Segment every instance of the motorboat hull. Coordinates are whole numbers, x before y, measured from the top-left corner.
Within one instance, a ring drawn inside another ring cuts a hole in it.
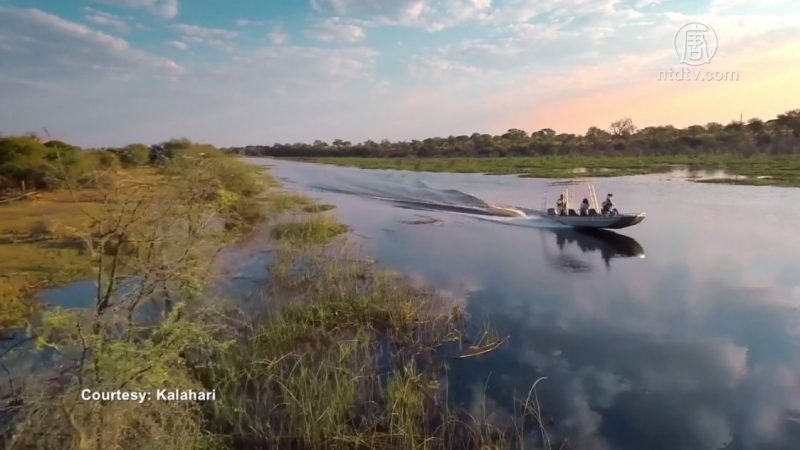
[[[620,229],[630,227],[641,223],[646,217],[646,213],[639,213],[630,215],[624,214],[609,216],[600,215],[586,216],[566,216],[550,214],[544,214],[543,217],[567,226],[570,226],[577,229]]]

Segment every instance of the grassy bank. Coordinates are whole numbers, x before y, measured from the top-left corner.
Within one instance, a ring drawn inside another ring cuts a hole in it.
[[[34,137],[12,137],[0,137],[0,339],[6,330],[21,327],[38,306],[32,298],[42,289],[98,276],[98,272],[108,269],[106,255],[97,250],[98,241],[104,243],[114,218],[128,222],[124,233],[141,241],[140,234],[159,219],[154,214],[171,214],[191,204],[198,211],[210,208],[208,218],[217,228],[215,238],[222,243],[243,236],[252,224],[260,222],[267,214],[276,215],[297,209],[322,212],[328,205],[317,205],[308,198],[284,193],[276,189],[278,183],[257,167],[244,164],[212,147],[185,140],[175,140],[151,147],[137,144],[118,149],[84,150],[59,141],[43,142]]]
[[[758,155],[750,157],[730,154],[716,154],[695,156],[683,155],[633,157],[627,156],[610,156],[598,157],[576,156],[554,157],[533,157],[465,158],[461,157],[429,158],[300,158],[304,161],[376,169],[388,169],[439,172],[505,174],[546,178],[570,178],[590,176],[603,177],[633,175],[666,172],[677,166],[684,166],[694,170],[715,170],[722,169],[734,175],[748,178],[721,181],[742,184],[786,186],[800,186],[800,156],[776,156]]]
[[[21,324],[34,305],[29,301],[31,296],[40,289],[86,278],[92,274],[92,259],[85,246],[85,241],[96,217],[102,212],[104,196],[100,188],[83,188],[72,191],[63,189],[38,193],[25,201],[0,204],[0,330]],[[121,179],[130,179],[139,182],[150,182],[157,176],[152,169],[133,169],[116,174]]]
[[[534,396],[521,394],[516,419],[502,425],[492,425],[448,406],[446,366],[460,356],[477,357],[498,347],[505,340],[481,329],[479,342],[471,342],[465,332],[467,319],[461,307],[380,268],[349,249],[342,225],[311,199],[277,190],[275,181],[232,158],[221,159],[192,153],[177,157],[158,169],[154,183],[123,183],[113,178],[92,220],[81,229],[86,253],[98,287],[94,306],[85,310],[50,308],[41,311],[26,331],[40,349],[47,349],[58,371],[18,377],[1,398],[3,417],[11,417],[12,426],[3,437],[6,448],[144,449],[149,448],[403,449],[412,448],[447,449],[520,448],[532,442],[548,447]],[[207,294],[217,269],[213,260],[224,246],[247,235],[246,223],[265,218],[275,259],[264,270],[269,279],[256,303],[246,306]],[[159,388],[215,392],[216,401],[160,402],[86,401],[83,392],[137,391],[155,396]]]

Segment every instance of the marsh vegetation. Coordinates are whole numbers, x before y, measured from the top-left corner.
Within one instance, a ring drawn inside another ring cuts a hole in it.
[[[40,197],[26,197],[0,206],[0,216],[13,238],[3,243],[11,254],[25,245],[41,246],[40,258],[23,266],[4,265],[4,276],[15,283],[39,276],[33,265],[53,275],[1,299],[5,316],[2,331],[13,345],[0,353],[6,380],[0,388],[2,438],[7,448],[309,448],[500,448],[545,447],[549,445],[534,392],[521,393],[517,418],[499,426],[449,406],[447,368],[454,356],[478,357],[506,342],[489,329],[473,330],[480,339],[471,339],[464,311],[444,298],[380,268],[348,245],[345,227],[309,197],[283,192],[269,175],[209,147],[181,141],[149,150],[147,160],[138,153],[137,165],[113,165],[106,168],[91,166],[88,176],[68,178],[46,186]],[[215,257],[230,243],[248,239],[257,224],[267,223],[274,257],[264,271],[269,277],[254,307],[208,293],[218,273]],[[30,298],[39,286],[88,277],[94,279],[96,290],[91,308],[36,307]],[[154,391],[164,388],[216,392],[216,402],[86,401],[83,392]],[[46,354],[47,365],[33,372],[16,372],[14,362]],[[45,244],[69,238],[72,259],[60,258]],[[35,210],[51,218],[47,228],[34,237],[40,219],[25,219]],[[54,173],[66,173],[56,152]],[[56,233],[69,226],[70,235]]]

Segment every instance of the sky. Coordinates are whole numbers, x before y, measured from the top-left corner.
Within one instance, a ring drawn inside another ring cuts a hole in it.
[[[34,132],[83,146],[118,146],[136,142],[150,144],[181,136],[221,146],[341,140],[423,139],[427,137],[551,128],[559,132],[582,133],[591,126],[605,128],[616,119],[629,116],[637,126],[702,124],[760,117],[766,119],[800,107],[800,2],[791,0],[394,0],[0,0],[0,134]],[[702,23],[701,43],[711,61],[686,60],[686,24]]]

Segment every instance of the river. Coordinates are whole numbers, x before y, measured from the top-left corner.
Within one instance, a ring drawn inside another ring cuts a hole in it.
[[[385,267],[396,269],[460,301],[475,323],[489,322],[510,340],[504,347],[486,356],[450,364],[450,400],[478,414],[486,413],[500,421],[538,378],[548,377],[536,387],[553,435],[568,439],[571,449],[796,449],[800,447],[800,245],[796,230],[800,220],[800,189],[693,183],[680,173],[597,179],[598,195],[611,191],[621,212],[646,211],[649,217],[640,225],[614,233],[587,235],[540,221],[517,227],[518,221],[468,213],[452,206],[478,207],[483,202],[541,208],[545,192],[554,200],[560,189],[548,180],[500,176],[371,170],[251,158],[252,163],[268,165],[288,187],[337,206],[334,214],[352,228],[350,238]]]

